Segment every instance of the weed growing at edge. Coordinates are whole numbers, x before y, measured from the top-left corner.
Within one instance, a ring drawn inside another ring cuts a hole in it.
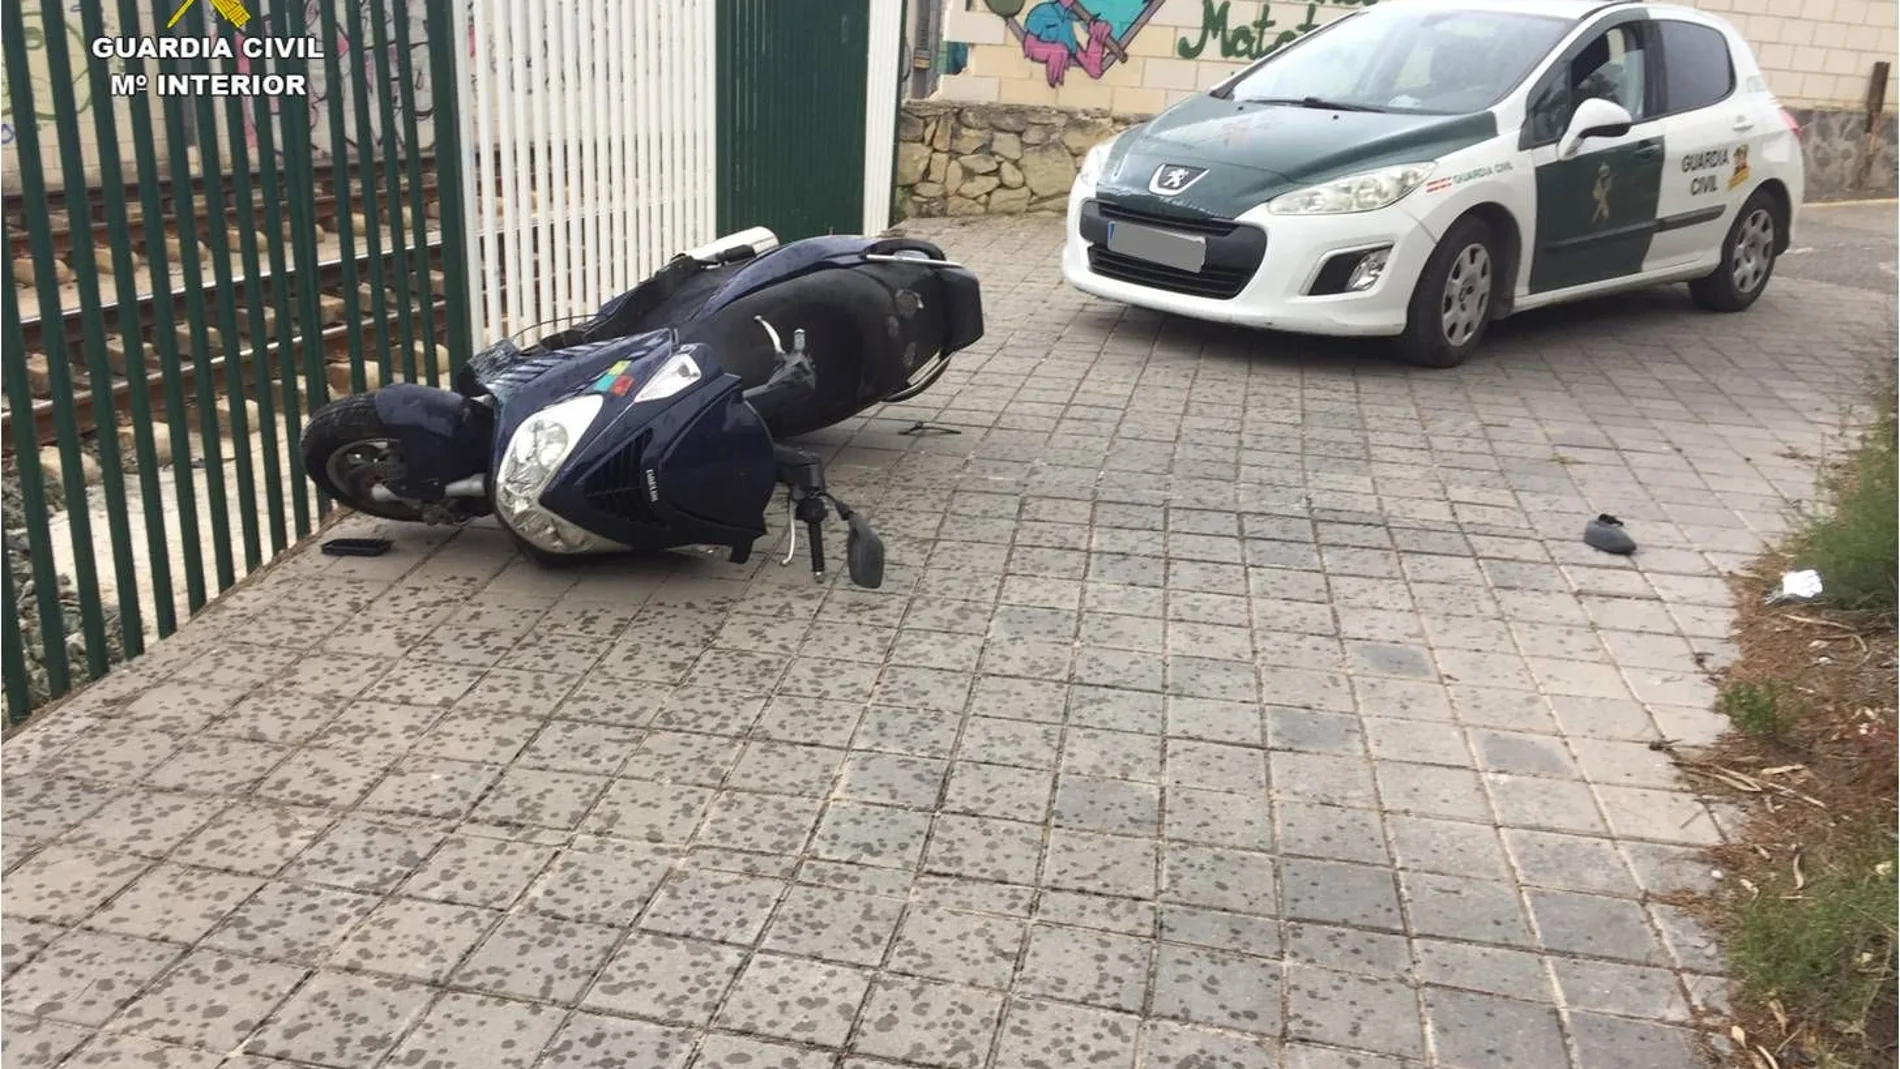
[[[1891,841],[1882,851],[1863,856],[1841,871],[1819,874],[1801,891],[1783,895],[1766,890],[1738,908],[1735,931],[1726,948],[1736,976],[1752,993],[1779,1000],[1789,1011],[1811,1019],[1833,1022],[1847,1032],[1860,1032],[1882,996],[1890,999],[1896,955],[1895,900],[1900,891]]]
[[[1841,463],[1823,469],[1821,507],[1803,516],[1790,548],[1802,566],[1815,568],[1823,579],[1825,600],[1844,608],[1893,612],[1900,597],[1895,561],[1900,558],[1900,475],[1895,464],[1900,457],[1900,431],[1897,427],[1895,393],[1888,387],[1876,395],[1877,415]]]
[[[1789,733],[1800,713],[1801,702],[1788,685],[1779,681],[1760,683],[1737,681],[1722,687],[1719,698],[1722,711],[1737,730],[1756,737],[1779,740]]]

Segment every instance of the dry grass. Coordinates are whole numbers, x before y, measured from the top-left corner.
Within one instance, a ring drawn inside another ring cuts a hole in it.
[[[1825,471],[1822,507],[1804,518],[1786,553],[1769,554],[1732,580],[1739,608],[1737,662],[1723,674],[1721,707],[1736,728],[1691,764],[1699,783],[1746,813],[1737,841],[1712,850],[1712,862],[1730,874],[1719,889],[1690,903],[1722,934],[1733,976],[1734,1049],[1715,1055],[1722,1064],[1755,1069],[1869,1069],[1895,1066],[1900,1047],[1896,1031],[1896,895],[1896,735],[1895,532],[1897,518],[1893,395],[1889,386],[1878,395],[1877,418],[1855,448]],[[1786,569],[1817,568],[1827,591],[1822,605],[1770,606],[1764,599]]]

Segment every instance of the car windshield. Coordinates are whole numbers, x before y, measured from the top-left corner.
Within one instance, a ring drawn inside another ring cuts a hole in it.
[[[1486,109],[1504,97],[1560,39],[1572,24],[1568,19],[1506,11],[1447,11],[1434,5],[1382,4],[1314,33],[1265,59],[1216,92],[1239,100],[1370,111],[1446,114],[1464,114]]]

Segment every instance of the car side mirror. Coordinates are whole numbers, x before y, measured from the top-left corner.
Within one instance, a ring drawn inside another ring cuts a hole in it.
[[[1593,96],[1580,102],[1573,114],[1560,144],[1560,158],[1570,158],[1578,152],[1584,141],[1592,137],[1609,138],[1620,137],[1628,133],[1633,123],[1633,118],[1625,108],[1615,102]]]

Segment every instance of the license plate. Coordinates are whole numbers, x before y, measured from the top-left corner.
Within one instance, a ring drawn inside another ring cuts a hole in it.
[[[1204,236],[1181,234],[1140,225],[1110,221],[1106,245],[1113,252],[1138,258],[1180,270],[1199,273],[1205,265],[1206,242]]]

